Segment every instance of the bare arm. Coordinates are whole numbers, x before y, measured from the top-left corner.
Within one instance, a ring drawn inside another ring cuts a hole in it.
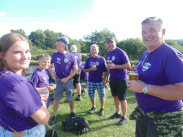
[[[149,84],[147,90],[148,90],[147,94],[160,98],[166,100],[183,100],[183,82],[181,83],[179,83],[171,85],[170,84],[168,85],[161,86],[153,85]],[[129,80],[128,83],[129,90],[131,90],[131,91],[139,93],[143,93],[142,91],[143,87],[144,89],[145,83],[139,80],[140,81]]]
[[[40,88],[36,87],[36,88],[39,92],[47,90],[48,87],[49,92],[50,91],[51,91],[55,89],[56,87],[56,85],[54,84],[49,84],[49,86],[47,87],[43,87]]]
[[[51,74],[53,80],[56,80],[56,74],[51,68],[50,66],[48,69]]]
[[[113,63],[108,64],[107,67],[110,69],[130,69],[131,68],[131,64],[132,63],[128,62],[122,65],[117,65]]]
[[[183,81],[182,83],[178,83],[173,85],[157,86],[153,85],[148,85],[148,94],[161,98],[167,100],[183,100]]]
[[[44,124],[48,123],[48,122],[50,118],[50,114],[48,110],[43,106],[39,109],[39,110],[32,115],[31,114],[31,118],[35,120],[38,124]]]

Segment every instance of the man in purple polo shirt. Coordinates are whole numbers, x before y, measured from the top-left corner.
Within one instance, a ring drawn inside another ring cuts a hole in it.
[[[112,94],[113,98],[114,96],[114,100],[116,111],[116,112],[114,115],[110,116],[110,119],[121,118],[121,120],[116,124],[119,125],[123,125],[128,122],[127,113],[127,107],[126,94],[127,86],[126,82],[127,76],[127,68],[128,70],[131,66],[129,59],[125,51],[124,51],[116,46],[116,43],[113,37],[108,37],[106,40],[107,46],[109,50],[109,51],[106,56],[108,65],[107,66],[108,70],[107,77],[107,83],[110,81],[110,86]],[[121,114],[120,105],[122,110],[122,116]],[[110,75],[110,80],[109,78],[109,73]]]
[[[91,110],[87,111],[90,113],[92,113],[97,110],[95,102],[95,89],[97,89],[99,95],[101,106],[101,108],[99,114],[100,116],[104,115],[104,111],[105,95],[105,90],[103,81],[104,82],[106,78],[107,65],[106,62],[104,58],[98,55],[99,51],[99,49],[98,45],[94,44],[90,46],[90,52],[92,56],[87,59],[84,68],[84,72],[89,72],[88,89],[88,93],[91,100],[92,106]]]
[[[76,87],[77,88],[78,96],[76,99],[77,101],[81,101],[82,100],[81,91],[80,76],[81,72],[79,68],[79,67],[81,64],[82,57],[81,54],[77,53],[77,46],[76,45],[72,45],[70,49],[71,49],[71,51],[75,58],[77,62],[78,70],[79,70],[77,74],[73,77],[73,83]]]
[[[131,91],[135,92],[138,105],[137,110],[144,114],[136,118],[136,136],[139,137],[146,136],[150,137],[167,136],[182,136],[183,115],[183,111],[181,109],[183,106],[183,56],[181,52],[165,43],[164,36],[166,31],[163,27],[163,23],[162,19],[155,17],[149,17],[142,22],[142,38],[144,42],[147,47],[147,49],[142,55],[136,67],[139,75],[139,81],[129,80],[128,82],[128,86]]]
[[[53,53],[51,57],[52,57],[51,63],[54,63],[55,68],[55,72],[53,72],[49,67],[49,71],[50,71],[53,78],[54,79],[56,80],[56,87],[54,95],[53,110],[53,116],[51,119],[50,124],[52,125],[56,123],[56,114],[59,104],[60,99],[63,97],[63,92],[65,89],[67,97],[67,101],[69,101],[70,110],[71,110],[70,116],[73,117],[75,116],[74,110],[74,100],[73,98],[74,94],[74,90],[73,86],[72,77],[78,72],[78,68],[77,63],[74,57],[71,53],[67,52],[67,46],[69,42],[68,38],[66,37],[61,37],[56,43],[56,48],[58,52]],[[55,73],[56,71],[56,75]]]

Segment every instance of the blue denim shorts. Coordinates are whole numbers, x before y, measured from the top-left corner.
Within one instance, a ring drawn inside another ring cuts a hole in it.
[[[46,126],[42,124],[38,124],[38,125],[28,130],[25,130],[26,135],[23,137],[45,137],[46,132],[45,127]],[[9,131],[0,126],[0,137],[13,137],[12,134],[13,133]]]
[[[58,100],[62,98],[63,96],[64,89],[66,91],[67,99],[67,101],[73,100],[74,92],[73,84],[73,80],[71,79],[66,82],[67,83],[62,83],[60,78],[57,78],[55,83],[56,85],[54,96],[53,95],[54,100]]]
[[[89,82],[88,80],[88,94],[90,98],[91,99],[95,98],[95,89],[97,89],[98,93],[100,99],[104,99],[105,97],[105,93],[106,95],[105,90],[105,88],[102,82],[98,82],[94,83],[95,82]]]

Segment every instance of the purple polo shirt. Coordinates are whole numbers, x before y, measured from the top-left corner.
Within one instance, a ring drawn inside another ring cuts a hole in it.
[[[0,121],[0,125],[6,129],[12,132],[14,132],[6,126],[8,125],[16,131],[19,132],[28,129],[30,129],[37,125],[37,124],[30,116],[36,112],[41,108],[43,104],[42,104],[40,95],[36,89],[34,87],[30,79],[27,78],[20,75],[18,75],[12,72],[9,72],[0,78],[0,119],[3,121]],[[0,75],[8,70],[6,70],[2,69],[1,71],[0,69]]]
[[[183,55],[176,49],[172,47],[165,43],[164,44],[159,47],[159,48],[148,54],[147,50],[143,53],[137,65],[136,64],[136,68],[139,74],[139,80],[143,81],[148,84],[163,86],[162,85],[174,84],[183,82]],[[146,112],[159,111],[165,111],[169,112],[176,111],[183,107],[183,103],[182,100],[178,100],[172,101],[161,99],[157,97],[146,94],[140,93],[136,93],[136,96],[138,104],[141,109]]]
[[[31,79],[33,83],[33,85],[36,89],[37,86],[37,88],[48,87],[49,85],[49,80],[48,71],[46,70],[42,71],[38,68],[37,68],[32,75]],[[47,109],[49,106],[49,98],[45,101],[46,104]]]
[[[81,54],[80,54],[76,52],[72,52],[71,54],[73,54],[75,59],[76,59],[78,67],[82,64],[81,63],[82,58]]]
[[[129,62],[129,60],[128,56],[125,51],[124,51],[121,49],[117,47],[116,48],[114,51],[111,52],[110,50],[106,55],[106,59],[108,60],[112,60],[112,62],[116,65],[122,65],[128,62]],[[116,81],[126,80],[127,78],[127,69],[110,69],[110,79]]]
[[[61,79],[67,77],[69,74],[70,76],[70,74],[72,70],[74,65],[78,65],[77,64],[76,60],[72,54],[67,52],[68,53],[63,54],[59,52],[56,52],[52,54],[52,58],[51,63],[54,63],[56,75]]]
[[[97,70],[89,72],[89,80],[87,81],[94,82],[101,82],[103,77],[103,72],[106,72],[107,70],[107,65],[105,60],[106,59],[98,55],[96,58],[90,57],[87,59],[85,64],[84,69],[88,69],[92,67],[94,63],[96,65],[97,69]]]

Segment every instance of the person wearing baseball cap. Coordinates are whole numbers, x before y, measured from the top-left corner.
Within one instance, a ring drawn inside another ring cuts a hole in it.
[[[126,96],[127,86],[126,82],[127,76],[127,69],[130,69],[131,65],[128,56],[125,51],[124,51],[116,46],[116,42],[114,38],[112,37],[107,37],[106,41],[108,49],[109,49],[108,53],[106,55],[106,59],[108,63],[107,66],[107,78],[106,83],[109,83],[111,88],[112,96],[114,97],[114,101],[116,110],[116,112],[114,115],[110,116],[110,119],[121,118],[121,120],[116,124],[119,125],[123,125],[128,122],[129,119],[127,117],[127,105]],[[121,115],[121,110],[122,108],[122,113]],[[109,75],[110,73],[110,77],[109,79]],[[121,109],[120,108],[121,106]]]
[[[50,125],[52,125],[56,123],[56,114],[59,104],[60,99],[63,97],[63,92],[65,89],[67,97],[67,101],[69,101],[70,111],[71,109],[70,117],[74,117],[75,116],[74,109],[74,98],[73,100],[74,95],[74,91],[72,79],[76,74],[78,72],[78,68],[76,60],[73,55],[67,51],[69,42],[68,38],[64,36],[65,37],[62,37],[56,41],[56,46],[57,52],[53,53],[51,57],[52,57],[51,63],[54,63],[55,68],[55,72],[53,72],[50,68],[49,71],[50,71],[52,76],[55,81],[56,86],[55,91],[53,98],[54,99],[53,106],[53,115],[50,122]]]

